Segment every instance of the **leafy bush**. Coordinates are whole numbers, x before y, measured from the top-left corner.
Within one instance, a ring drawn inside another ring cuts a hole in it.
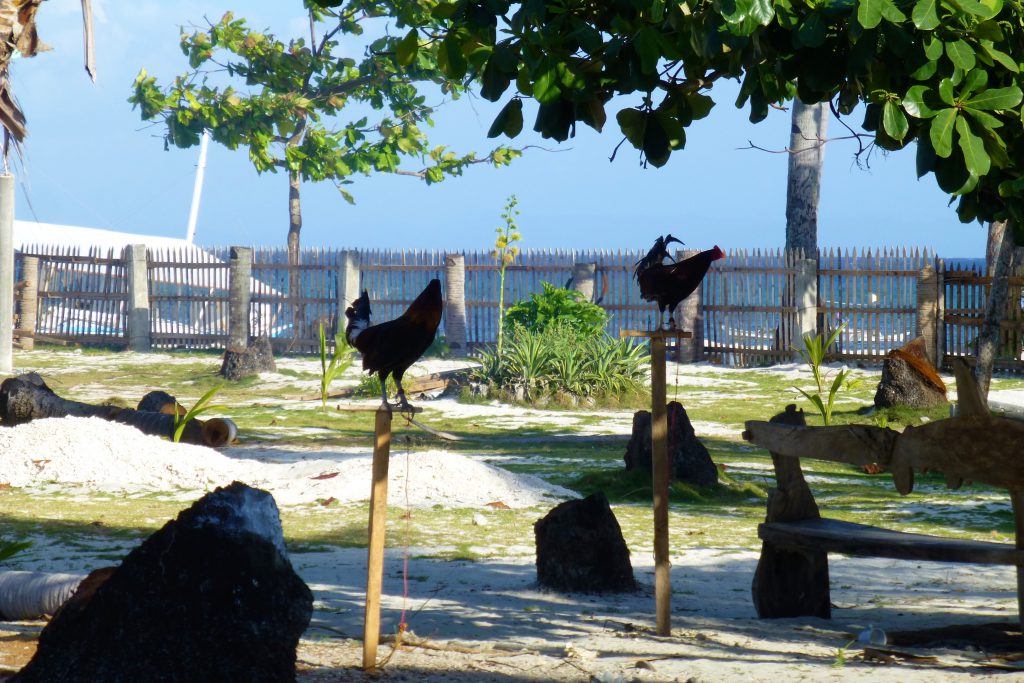
[[[359,383],[354,390],[354,395],[361,397],[381,397],[381,383],[377,373],[361,375]],[[388,393],[392,397],[397,391],[397,387],[394,381],[393,377],[389,376],[387,381]]]
[[[646,348],[626,340],[618,340],[606,334],[595,334],[593,329],[581,330],[566,320],[538,329],[529,329],[518,325],[510,329],[502,352],[492,349],[481,352],[481,367],[474,372],[474,379],[486,385],[491,393],[507,399],[530,402],[553,400],[571,403],[604,399],[616,400],[643,392],[648,358]]]
[[[510,335],[517,326],[532,332],[540,332],[555,324],[571,327],[581,334],[596,337],[602,336],[607,320],[607,314],[602,308],[592,303],[582,300],[582,294],[575,291],[556,287],[544,281],[542,292],[532,294],[530,299],[517,302],[506,313],[504,319],[504,332]]]

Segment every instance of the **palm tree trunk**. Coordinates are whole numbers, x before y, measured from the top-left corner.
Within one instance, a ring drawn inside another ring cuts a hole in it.
[[[305,329],[304,310],[298,300],[301,296],[301,274],[297,267],[300,261],[300,235],[302,224],[300,193],[301,177],[298,171],[289,170],[289,229],[287,239],[287,245],[289,272],[289,289],[288,294],[292,316],[292,347],[300,339],[305,338]]]
[[[822,166],[824,158],[829,109],[827,101],[809,106],[797,99],[793,102],[789,161],[788,170],[786,216],[786,249],[802,248],[806,258],[814,258],[817,248],[817,219]]]
[[[992,279],[986,302],[986,310],[978,339],[977,360],[973,373],[983,394],[987,399],[994,363],[999,350],[1001,334],[1001,324],[1008,306],[1009,278],[1013,268],[1014,252],[1016,244],[1014,232],[1015,226],[1012,221],[991,223],[990,230],[987,270]]]

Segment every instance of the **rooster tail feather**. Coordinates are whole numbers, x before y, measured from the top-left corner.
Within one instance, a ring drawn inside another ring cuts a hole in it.
[[[361,296],[346,309],[345,314],[348,321],[346,328],[346,337],[349,343],[354,345],[356,339],[362,331],[370,327],[371,310],[367,291],[363,290]]]

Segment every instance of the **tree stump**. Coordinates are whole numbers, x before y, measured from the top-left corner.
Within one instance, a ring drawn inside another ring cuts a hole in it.
[[[906,406],[914,408],[926,408],[947,403],[946,386],[926,356],[923,337],[919,337],[901,348],[890,351],[883,363],[882,375],[873,403],[878,407]]]
[[[627,548],[619,525],[603,493],[599,492],[586,498],[561,503],[534,525],[536,544],[536,562],[538,581],[542,586],[561,591],[586,593],[623,592],[634,590],[636,586]]]
[[[667,405],[668,423],[668,443],[672,479],[686,482],[699,486],[709,486],[718,483],[718,472],[706,448],[696,436],[692,425],[684,408],[679,402],[673,401]],[[624,458],[626,470],[639,469],[650,472],[652,467],[651,412],[641,410],[634,414],[632,433]]]
[[[270,341],[266,335],[250,340],[248,346],[244,348],[229,346],[225,351],[220,374],[229,380],[235,381],[264,372],[276,372],[276,366]]]

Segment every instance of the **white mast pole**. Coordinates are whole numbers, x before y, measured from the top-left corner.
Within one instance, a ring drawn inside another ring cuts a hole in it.
[[[209,131],[204,129],[203,135],[201,141],[199,157],[192,198],[186,234],[186,242],[193,244],[197,220],[204,177],[209,139]]]

